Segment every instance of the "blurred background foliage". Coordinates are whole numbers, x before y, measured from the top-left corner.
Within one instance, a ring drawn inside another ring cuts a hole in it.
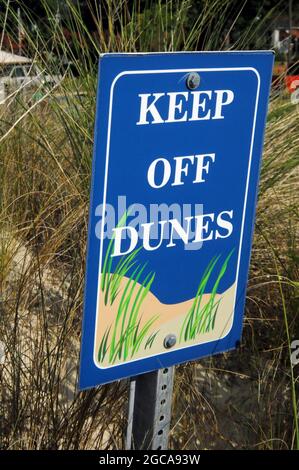
[[[0,109],[0,338],[5,344],[6,360],[0,367],[0,449],[44,449],[123,448],[126,423],[127,383],[122,381],[77,394],[76,389],[80,342],[89,196],[98,57],[103,52],[252,49],[269,48],[274,27],[288,17],[289,2],[279,1],[192,0],[96,1],[47,0],[35,1],[0,0],[0,49],[27,56],[39,67],[41,79],[37,84],[9,88]],[[299,339],[298,246],[298,195],[299,137],[298,104],[292,102],[284,81],[285,70],[273,81],[260,184],[260,190],[242,344],[240,350],[178,367],[175,382],[173,415],[170,446],[175,449],[214,448],[289,449],[298,448],[298,366],[293,366],[290,359],[292,339]],[[294,22],[298,13],[298,6],[294,4]],[[281,55],[287,60],[288,50]]]

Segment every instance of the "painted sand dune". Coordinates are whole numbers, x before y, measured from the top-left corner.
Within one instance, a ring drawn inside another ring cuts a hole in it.
[[[149,277],[146,283],[142,283],[124,276],[119,279],[112,274],[109,281],[117,284],[117,291],[113,290],[110,284],[110,293],[107,297],[107,284],[100,294],[97,316],[97,322],[95,344],[95,359],[99,367],[106,367],[183,348],[191,345],[195,345],[217,340],[226,336],[232,325],[236,284],[234,284],[222,294],[199,292],[196,298],[176,304],[163,304],[158,299],[149,289],[153,278]],[[174,335],[176,339],[175,345],[169,349],[165,348],[164,341],[168,335]]]

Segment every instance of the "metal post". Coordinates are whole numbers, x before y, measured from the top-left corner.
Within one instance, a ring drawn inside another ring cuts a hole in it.
[[[135,377],[131,382],[130,387],[128,422],[126,445],[126,449],[147,450],[166,450],[168,446],[168,441],[171,416],[171,409],[173,385],[174,373],[174,367],[170,367]]]

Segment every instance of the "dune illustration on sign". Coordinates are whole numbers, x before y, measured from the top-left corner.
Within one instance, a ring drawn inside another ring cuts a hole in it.
[[[103,368],[163,353],[188,346],[201,344],[223,338],[229,331],[232,325],[236,282],[220,295],[217,290],[221,280],[226,275],[227,268],[234,250],[225,255],[221,254],[214,256],[202,271],[197,290],[193,299],[175,304],[163,304],[151,291],[151,287],[155,279],[155,273],[149,270],[147,263],[141,265],[138,261],[138,254],[142,247],[135,250],[129,254],[121,257],[116,266],[112,270],[112,255],[114,240],[112,237],[106,251],[101,274],[95,346],[97,365]],[[206,287],[212,275],[216,277],[211,292],[205,293]]]

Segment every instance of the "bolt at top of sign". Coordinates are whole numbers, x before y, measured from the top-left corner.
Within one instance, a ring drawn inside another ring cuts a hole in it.
[[[195,72],[191,72],[188,76],[186,82],[188,88],[192,90],[197,89],[200,83],[200,78],[199,74]]]

